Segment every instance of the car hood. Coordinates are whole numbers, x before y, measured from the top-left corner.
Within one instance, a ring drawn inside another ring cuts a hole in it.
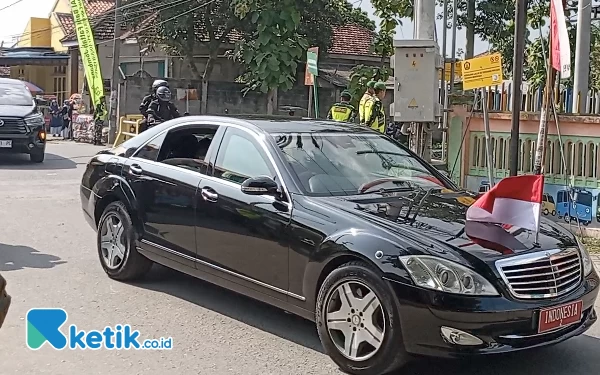
[[[30,114],[34,111],[35,107],[34,105],[28,106],[6,105],[0,105],[0,117],[24,117]]]
[[[542,217],[537,243],[535,232],[524,228],[512,227],[505,229],[497,225],[484,223],[465,223],[466,211],[475,200],[474,194],[437,189],[432,191],[388,192],[358,196],[316,198],[328,206],[351,213],[369,222],[403,237],[422,243],[426,248],[433,244],[436,248],[449,246],[460,253],[469,253],[483,261],[492,261],[507,255],[573,246],[576,244],[574,236],[564,228]],[[469,237],[469,233],[481,233],[494,232],[487,238],[491,241],[483,241]],[[501,239],[506,251],[499,250],[495,243],[499,231],[501,231]]]

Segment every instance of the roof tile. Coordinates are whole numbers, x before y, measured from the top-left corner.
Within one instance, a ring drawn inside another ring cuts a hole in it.
[[[372,46],[375,36],[374,32],[358,25],[352,24],[335,27],[333,31],[333,42],[331,47],[328,52],[335,54],[353,55],[362,56],[373,56],[375,55],[372,50]]]

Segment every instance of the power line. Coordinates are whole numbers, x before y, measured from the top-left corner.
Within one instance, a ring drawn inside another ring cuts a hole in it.
[[[0,8],[0,11],[2,11],[11,7],[20,3],[24,1],[25,0],[18,0],[4,7]]]

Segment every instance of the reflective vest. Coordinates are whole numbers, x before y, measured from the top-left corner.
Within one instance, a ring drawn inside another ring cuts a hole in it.
[[[373,96],[367,92],[365,92],[365,93],[362,97],[359,103],[359,120],[362,125],[366,122],[366,119],[365,115],[367,102],[373,98]]]
[[[371,100],[367,101],[365,108],[365,123],[369,126],[373,129],[385,134],[385,114],[382,103],[378,98],[375,97]],[[372,123],[368,125],[368,123],[372,118],[374,116]],[[376,110],[377,114],[372,113]]]
[[[335,121],[342,122],[348,122],[352,120],[354,116],[355,109],[352,105],[345,103],[335,103],[331,108],[329,112],[328,117]]]

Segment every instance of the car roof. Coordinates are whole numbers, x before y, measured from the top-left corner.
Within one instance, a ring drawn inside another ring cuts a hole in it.
[[[196,119],[200,121],[210,121],[227,122],[252,129],[257,132],[274,133],[301,132],[373,132],[368,128],[350,123],[344,123],[326,120],[302,117],[284,116],[254,115],[225,115],[223,116],[186,116],[176,119],[173,123],[187,122]]]

